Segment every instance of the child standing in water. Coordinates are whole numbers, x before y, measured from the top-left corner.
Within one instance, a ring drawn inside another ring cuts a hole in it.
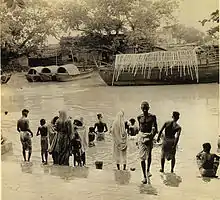
[[[105,139],[105,132],[109,131],[108,130],[106,123],[105,123],[101,120],[103,119],[102,114],[97,114],[98,121],[99,122],[95,123],[94,128],[97,134],[97,141],[101,141]],[[96,130],[97,128],[97,132]]]
[[[95,131],[94,127],[90,127],[89,130],[89,147],[91,147],[95,146],[94,139],[95,141]]]
[[[73,164],[75,168],[76,164],[77,162],[78,164],[78,166],[82,166],[81,157],[81,147],[82,149],[81,141],[79,135],[77,131],[77,129],[75,129],[75,135],[71,142],[71,148],[73,156]]]
[[[41,135],[41,151],[42,163],[46,165],[47,165],[48,161],[48,127],[46,125],[46,121],[45,119],[41,119],[40,122],[40,127],[39,125],[38,130],[36,136]],[[44,160],[45,157],[45,162]]]
[[[132,118],[128,121],[130,122],[129,129],[129,134],[132,140],[133,139],[134,139],[138,133],[139,131],[138,126],[136,124],[136,120],[133,118]]]

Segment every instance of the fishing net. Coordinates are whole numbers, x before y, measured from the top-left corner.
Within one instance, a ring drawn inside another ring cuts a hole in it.
[[[153,69],[157,69],[159,74],[158,75],[160,79],[161,77],[162,70],[165,70],[165,74],[168,75],[168,71],[172,76],[173,72],[173,68],[177,69],[180,76],[181,77],[188,75],[190,75],[193,81],[196,77],[197,82],[199,81],[198,70],[198,64],[196,52],[193,48],[192,50],[164,51],[160,51],[147,53],[135,54],[122,54],[116,55],[114,72],[112,80],[112,84],[115,80],[117,81],[121,73],[125,71],[132,73],[135,76],[137,72],[143,74],[144,78],[151,79],[151,73]],[[195,78],[194,76],[195,73]]]

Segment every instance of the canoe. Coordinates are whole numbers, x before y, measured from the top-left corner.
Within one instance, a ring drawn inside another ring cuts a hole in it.
[[[2,74],[1,77],[1,84],[4,84],[8,83],[8,82],[10,79],[12,75],[10,74]]]
[[[49,66],[43,67],[40,73],[39,74],[42,82],[55,81],[56,81],[56,76],[55,76],[59,67],[60,66],[53,65],[55,66]]]
[[[89,69],[84,71],[79,71],[77,67],[76,66],[72,64],[67,64],[69,65],[65,65],[59,66],[59,67],[55,76],[56,76],[56,81],[63,82],[73,81],[76,80],[90,78],[93,74],[93,69]]]
[[[27,74],[26,75],[26,79],[30,82],[42,82],[55,81],[55,75],[57,71],[58,67],[59,66],[43,66],[45,67],[40,66],[38,67],[34,67],[30,68]]]
[[[42,70],[44,67],[33,67],[29,69],[27,74],[25,75],[27,80],[29,81],[27,82],[42,82],[42,80],[40,74]]]
[[[154,68],[151,72],[151,77],[149,78],[143,74],[141,70],[136,71],[138,72],[134,76],[131,72],[127,71],[122,72],[117,79],[113,81],[114,68],[112,67],[101,67],[99,68],[99,72],[100,76],[107,85],[112,86],[130,86],[153,85],[170,85],[185,84],[208,83],[219,83],[219,62],[208,64],[203,64],[198,66],[198,78],[199,76],[198,82],[193,71],[193,79],[190,74],[186,73],[185,77],[179,73],[178,67],[173,67],[172,72],[172,74],[170,70],[168,74],[167,75],[164,69],[161,73],[158,68]]]

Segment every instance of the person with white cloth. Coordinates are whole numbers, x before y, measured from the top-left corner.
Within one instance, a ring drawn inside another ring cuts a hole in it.
[[[120,169],[120,164],[123,164],[123,170],[126,170],[127,156],[127,134],[125,128],[124,112],[122,111],[120,111],[116,116],[116,117],[111,128],[111,132],[113,139],[113,144],[114,142],[113,149],[113,156],[116,162],[117,168],[119,171]]]

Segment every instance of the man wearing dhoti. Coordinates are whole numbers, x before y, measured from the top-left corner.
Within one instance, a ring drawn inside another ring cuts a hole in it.
[[[169,160],[167,161],[171,160],[171,173],[173,173],[174,172],[175,162],[176,147],[178,143],[181,131],[181,127],[180,126],[177,122],[179,119],[180,113],[175,111],[174,111],[172,116],[173,120],[171,121],[166,122],[161,129],[158,135],[157,142],[159,142],[164,129],[165,129],[165,133],[162,146],[161,161],[161,167],[160,172],[164,172],[165,159]]]
[[[20,140],[22,144],[22,154],[23,152],[24,161],[26,161],[26,152],[24,151],[28,151],[28,162],[30,161],[32,150],[32,144],[31,137],[33,137],[33,134],[29,127],[29,121],[27,117],[29,112],[27,109],[23,109],[22,112],[22,116],[17,122],[17,130],[20,134]]]
[[[139,155],[141,160],[141,164],[144,177],[143,181],[141,181],[145,184],[147,183],[146,168],[146,164],[145,162],[147,158],[147,174],[149,178],[151,176],[150,172],[151,160],[151,156],[153,145],[153,139],[157,132],[158,132],[157,125],[157,121],[156,116],[148,112],[150,107],[148,102],[142,102],[141,107],[143,114],[137,117],[137,119],[139,123],[138,145],[139,151]]]
[[[105,139],[105,132],[109,131],[108,130],[106,123],[103,122],[102,119],[103,118],[101,114],[97,114],[98,121],[99,122],[95,123],[94,128],[97,134],[97,141],[101,141]]]

